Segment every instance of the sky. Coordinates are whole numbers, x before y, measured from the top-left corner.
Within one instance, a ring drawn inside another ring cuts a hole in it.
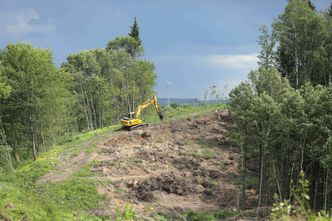
[[[154,62],[158,76],[155,89],[159,97],[190,98],[197,98],[204,99],[204,91],[215,84],[224,96],[234,87],[246,78],[249,71],[257,68],[257,55],[260,51],[257,41],[259,34],[259,27],[263,25],[270,26],[272,22],[285,8],[287,0],[138,0],[59,0],[55,1],[45,0],[0,0],[0,48],[4,47],[10,42],[28,41],[37,47],[49,48],[53,51],[55,62],[57,66],[66,61],[68,55],[83,50],[106,47],[107,42],[118,36],[127,35],[135,17],[137,17],[141,37],[145,51],[144,59]],[[312,0],[318,10],[322,10],[330,6],[331,0]],[[169,92],[165,87],[169,83]]]

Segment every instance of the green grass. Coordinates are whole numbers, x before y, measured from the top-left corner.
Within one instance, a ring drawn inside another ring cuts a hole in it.
[[[213,149],[205,148],[203,149],[201,149],[196,151],[192,153],[192,156],[197,158],[210,159],[214,157],[215,155],[215,151]]]
[[[136,166],[140,166],[143,162],[143,160],[142,159],[130,158],[131,159],[127,159],[126,163],[128,164],[126,165]]]
[[[226,109],[228,105],[224,104],[212,104],[210,105],[201,105],[193,106],[185,105],[174,108],[168,106],[162,108],[162,113],[163,111],[164,118],[163,122],[169,122],[178,120],[189,117],[195,117],[210,113],[213,111],[218,110]],[[146,114],[144,113],[142,114],[142,118],[144,122],[149,123],[158,123],[160,122],[159,117],[155,114],[155,110],[151,107],[146,110]]]
[[[187,213],[186,220],[189,221],[215,221],[224,220],[227,218],[235,216],[238,212],[237,211],[233,211],[219,210],[221,211],[211,212],[191,212]]]
[[[201,212],[193,211],[185,213],[179,214],[157,214],[154,218],[154,220],[161,221],[212,221],[216,221],[223,220],[236,216],[238,213],[238,211],[220,210],[221,211],[205,212]]]
[[[86,214],[86,209],[92,209],[97,207],[104,197],[98,194],[95,182],[85,179],[78,179],[78,177],[85,177],[90,175],[89,166],[85,165],[75,174],[73,179],[66,180],[55,184],[37,184],[36,180],[54,168],[59,162],[60,156],[68,155],[69,157],[74,156],[83,151],[90,152],[96,145],[91,145],[85,146],[84,143],[98,136],[102,136],[118,129],[118,125],[109,127],[81,134],[75,137],[68,143],[56,146],[50,150],[39,155],[35,161],[27,161],[18,168],[12,174],[0,174],[0,214],[11,220],[20,220],[24,218],[29,220],[98,220],[98,218]],[[9,205],[13,205],[13,208],[4,208]]]
[[[89,164],[82,166],[74,175],[74,176],[79,177],[91,177],[93,175],[90,170],[91,165]]]
[[[209,181],[209,184],[213,187],[217,187],[218,185],[218,181],[214,179],[213,179]]]

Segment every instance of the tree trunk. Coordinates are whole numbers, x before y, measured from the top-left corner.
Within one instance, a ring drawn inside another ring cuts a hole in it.
[[[80,93],[81,96],[83,96],[81,99],[83,106],[83,110],[86,122],[86,127],[87,125],[88,130],[91,130],[90,125],[88,113],[88,108],[85,101],[85,91],[82,84],[80,76],[78,79],[80,87],[81,92]]]
[[[288,191],[288,197],[290,200],[291,196],[291,191],[293,178],[294,168],[294,164],[293,162],[291,169],[291,175],[289,180]]]
[[[88,120],[89,130],[94,130],[93,120],[92,113],[90,105],[89,97],[88,99],[87,95],[85,95],[85,100],[87,108],[87,112]]]
[[[36,138],[35,133],[36,132],[32,131],[32,153],[35,161],[37,157],[37,151]]]
[[[37,148],[37,144],[36,135],[33,119],[31,112],[30,110],[29,113],[30,114],[28,119],[30,128],[31,137],[32,153],[34,159],[36,160],[38,151]]]
[[[328,183],[329,175],[329,171],[330,170],[326,169],[325,183],[324,198],[324,211],[327,212],[328,198]]]
[[[282,193],[280,187],[280,186],[276,172],[275,165],[273,161],[272,164],[274,176],[276,183],[278,191],[280,201],[282,201]]]
[[[11,121],[11,126],[13,141],[13,150],[15,158],[17,162],[20,162],[20,159],[19,154],[17,148],[17,143],[16,134],[14,128],[13,124],[14,125],[13,121],[12,123]]]
[[[313,205],[313,211],[316,211],[317,207],[317,202],[318,192],[319,184],[321,169],[318,164],[316,165],[319,167],[318,172],[319,173],[314,176],[314,190]],[[317,171],[316,169],[315,171]]]
[[[299,88],[299,66],[298,61],[299,63],[298,59],[297,52],[295,49],[295,72],[296,84],[296,88]]]
[[[92,117],[91,117],[93,128],[98,128],[97,117],[96,113],[95,106],[92,95],[90,95],[90,99],[89,100],[91,108],[91,113]]]
[[[245,208],[246,194],[245,196],[246,182],[246,162],[247,154],[248,136],[248,130],[249,129],[245,128],[245,137],[244,142],[242,148],[242,162],[241,169],[242,169],[241,194],[240,205],[239,205],[241,210],[244,210]]]
[[[258,208],[260,208],[262,204],[262,198],[263,192],[262,194],[263,185],[263,181],[264,167],[264,163],[265,147],[266,146],[262,145],[260,147],[260,167],[259,184],[259,193],[258,204]]]
[[[14,170],[14,166],[13,168],[11,153],[10,155],[11,150],[7,150],[9,151],[6,151],[7,165],[8,163],[9,170],[12,170],[10,171]]]
[[[100,106],[99,111],[99,124],[100,128],[103,128],[104,127],[103,122],[102,108]]]
[[[132,105],[133,111],[135,109],[135,105],[134,96],[134,85],[132,85]]]

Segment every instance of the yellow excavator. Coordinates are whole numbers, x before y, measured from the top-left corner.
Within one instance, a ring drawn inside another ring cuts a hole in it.
[[[123,117],[121,120],[121,125],[126,129],[132,130],[143,127],[147,127],[149,125],[143,122],[140,118],[140,116],[143,110],[147,107],[152,104],[155,106],[156,111],[159,116],[160,120],[163,120],[163,115],[162,113],[156,96],[153,96],[153,97],[149,99],[143,103],[138,106],[137,107],[135,111],[136,112],[130,112],[128,117]]]

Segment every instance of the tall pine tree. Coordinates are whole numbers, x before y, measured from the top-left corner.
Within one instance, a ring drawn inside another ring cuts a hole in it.
[[[332,1],[330,5],[330,6],[327,11],[329,16],[332,17]]]
[[[309,7],[313,10],[317,10],[316,9],[315,5],[310,1],[312,0],[309,0],[308,3]]]
[[[133,25],[130,28],[131,30],[129,34],[127,34],[131,37],[133,37],[141,46],[141,40],[139,34],[139,28],[138,26],[136,17],[135,16],[134,21]]]

